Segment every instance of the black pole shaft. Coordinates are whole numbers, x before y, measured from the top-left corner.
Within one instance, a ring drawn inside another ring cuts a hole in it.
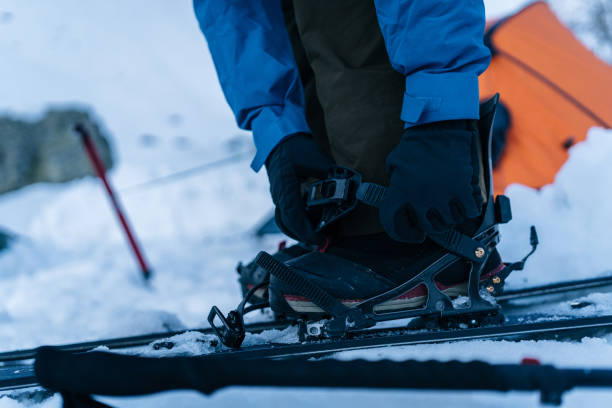
[[[612,387],[612,370],[558,369],[549,365],[495,365],[477,361],[472,362],[406,361],[341,361],[335,360],[309,361],[297,359],[275,361],[271,360],[246,360],[235,358],[214,359],[197,357],[157,358],[144,358],[97,352],[76,355],[44,347],[38,354],[35,366],[36,376],[42,385],[53,390],[66,390],[79,394],[113,395],[117,396],[146,394],[175,389],[193,389],[208,394],[229,386],[309,387],[402,389],[518,391],[540,391],[547,402],[558,403],[563,393],[577,386],[586,387]]]

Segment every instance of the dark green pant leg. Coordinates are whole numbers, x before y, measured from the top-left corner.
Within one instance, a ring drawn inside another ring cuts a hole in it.
[[[307,122],[317,143],[331,156],[331,152],[327,135],[323,110],[319,101],[317,93],[314,73],[307,58],[298,30],[295,18],[295,13],[293,0],[282,0],[282,6],[285,19],[285,23],[293,50],[294,57],[296,61],[304,91],[306,104],[305,106]]]
[[[301,45],[314,76],[317,93],[310,93],[307,98],[315,94],[321,106],[330,150],[337,163],[357,170],[363,175],[365,180],[387,185],[388,181],[385,168],[386,157],[400,140],[403,126],[400,117],[402,99],[404,91],[404,78],[390,64],[376,17],[373,0],[293,0],[295,20]],[[358,235],[382,232],[376,209],[363,206],[341,222],[339,235]]]

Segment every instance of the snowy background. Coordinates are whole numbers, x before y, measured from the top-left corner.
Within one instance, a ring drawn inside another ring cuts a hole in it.
[[[109,1],[54,0],[50,1],[0,0],[0,112],[28,119],[40,117],[48,107],[80,106],[93,112],[111,135],[118,166],[110,174],[156,276],[149,285],[144,285],[98,180],[86,179],[62,185],[35,185],[0,197],[0,225],[20,235],[10,251],[0,254],[0,351],[37,346],[206,325],[205,315],[214,303],[226,312],[240,301],[234,265],[240,260],[250,260],[260,249],[273,250],[280,236],[257,240],[252,237],[252,227],[267,216],[272,206],[265,172],[252,173],[248,158],[217,170],[144,189],[129,189],[142,182],[241,152],[253,152],[249,134],[238,130],[221,92],[206,45],[195,20],[190,1],[151,0]],[[612,223],[608,182],[612,174],[612,133],[593,128],[586,142],[575,146],[554,184],[537,191],[514,185],[506,191],[513,201],[514,221],[503,229],[502,255],[513,261],[528,251],[528,227],[536,224],[542,244],[525,271],[511,276],[511,287],[611,274],[609,227]],[[457,393],[302,390],[231,389],[207,398],[195,393],[183,392],[113,402],[123,406],[231,406],[239,404],[306,407],[338,405],[371,406],[383,400],[388,406],[446,406],[452,397],[454,406],[538,406],[536,394]],[[612,366],[612,346],[604,339],[586,339],[576,343],[532,342],[504,343],[485,341],[342,354],[341,358],[483,359],[496,362],[517,362],[527,354],[561,366]],[[566,406],[611,406],[612,392],[575,391],[566,397]],[[554,6],[568,22],[579,28],[588,2],[560,0]],[[528,2],[491,0],[486,2],[489,17],[504,15]],[[612,311],[612,296],[593,294],[594,305],[582,313]],[[607,47],[587,33],[580,37],[604,58],[611,56]],[[33,406],[0,395],[0,407]],[[59,398],[54,397],[36,406],[59,407]]]

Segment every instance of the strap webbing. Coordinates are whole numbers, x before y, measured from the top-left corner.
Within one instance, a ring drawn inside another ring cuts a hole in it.
[[[386,191],[386,187],[373,183],[364,182],[360,184],[356,192],[356,198],[360,201],[366,204],[374,207],[378,207],[382,201]]]
[[[478,261],[482,259],[476,256],[476,249],[482,246],[480,243],[466,235],[454,230],[450,230],[439,234],[428,234],[428,237],[439,245],[453,253],[460,255],[473,261]],[[356,198],[360,201],[370,206],[378,208],[384,197],[386,191],[386,187],[373,183],[361,183],[356,192]]]
[[[341,316],[349,309],[347,307],[324,290],[319,287],[312,282],[295,272],[287,266],[262,250],[257,256],[255,260],[256,264],[264,269],[301,295],[305,297],[314,303],[326,312],[336,317]]]
[[[431,233],[427,235],[431,240],[451,252],[476,262],[481,261],[484,255],[484,254],[480,257],[476,256],[477,250],[483,246],[476,240],[455,230],[449,230],[443,233],[431,234]]]

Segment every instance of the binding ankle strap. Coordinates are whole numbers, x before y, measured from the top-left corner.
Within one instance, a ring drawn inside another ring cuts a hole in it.
[[[321,228],[330,224],[350,212],[360,202],[375,208],[379,208],[386,194],[387,187],[375,183],[367,182],[362,182],[361,176],[353,170],[338,165],[330,173],[331,177],[310,185],[310,192],[307,197],[307,208],[324,206],[322,221],[318,224]],[[487,249],[478,241],[456,230],[450,230],[442,233],[428,234],[430,239],[450,252],[475,262],[486,260]],[[504,212],[494,221],[503,222],[509,218],[509,203],[505,206],[496,206],[502,208],[498,212]]]
[[[486,255],[485,248],[476,240],[455,230],[449,230],[445,232],[437,234],[428,234],[429,238],[436,243],[451,252],[466,258],[475,262],[481,261]],[[386,187],[373,183],[364,182],[360,184],[356,192],[356,199],[368,205],[378,208],[384,197],[386,192]]]

